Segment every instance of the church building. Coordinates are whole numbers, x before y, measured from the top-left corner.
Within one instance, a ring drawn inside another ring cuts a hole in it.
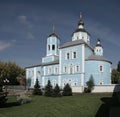
[[[42,58],[42,62],[38,65],[30,66],[31,67],[26,67],[26,71],[27,87],[32,88],[34,87],[37,78],[39,80],[40,86],[44,88],[49,80],[50,80],[53,87],[57,84],[62,88],[68,83],[69,83],[71,87],[73,92],[83,92],[85,85],[86,87],[86,82],[89,81],[90,77],[93,77],[95,85],[97,86],[101,85],[111,85],[111,67],[112,63],[103,56],[104,51],[100,39],[98,39],[96,44],[95,47],[92,47],[90,41],[90,35],[88,31],[84,28],[84,22],[81,14],[80,16],[80,20],[79,20],[77,29],[72,33],[72,37],[70,41],[71,42],[67,42],[61,46],[60,45],[60,39],[58,35],[55,32],[53,26],[53,33],[48,36],[46,46],[46,56]]]

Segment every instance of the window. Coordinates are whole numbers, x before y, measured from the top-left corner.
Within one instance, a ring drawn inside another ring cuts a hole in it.
[[[76,72],[79,72],[79,66],[77,64],[76,68]]]
[[[101,64],[99,68],[100,72],[103,72],[103,66]]]
[[[58,67],[55,67],[55,74],[59,73],[58,72]]]
[[[73,58],[76,58],[76,52],[73,52]]]
[[[69,53],[67,53],[67,59],[69,59]]]
[[[51,74],[52,72],[52,68],[50,67],[48,67],[48,74]]]
[[[65,65],[64,68],[63,72],[66,73],[67,71],[67,67]]]
[[[52,50],[55,50],[55,45],[52,45]]]
[[[50,50],[50,45],[48,45],[48,50]]]

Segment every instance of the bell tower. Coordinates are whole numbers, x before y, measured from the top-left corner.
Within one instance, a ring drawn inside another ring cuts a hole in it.
[[[60,41],[59,36],[55,33],[55,29],[53,24],[52,29],[52,33],[48,36],[47,40],[46,49],[46,56],[42,58],[42,63],[45,63],[55,61],[59,59],[59,51]]]
[[[47,55],[45,56],[55,55],[59,55],[59,51],[58,50],[60,45],[60,41],[58,36],[55,32],[55,29],[53,24],[52,29],[52,34],[49,35],[47,39],[47,50],[46,48],[47,52],[46,51]]]

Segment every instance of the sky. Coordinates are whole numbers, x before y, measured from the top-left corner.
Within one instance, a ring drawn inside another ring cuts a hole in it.
[[[19,65],[23,67],[40,64],[42,59],[46,54],[46,46],[47,38],[52,32],[52,25],[54,24],[55,28],[55,32],[60,38],[60,45],[62,45],[66,42],[72,41],[71,35],[77,28],[77,24],[80,18],[80,12],[82,12],[85,25],[85,29],[90,33],[91,37],[90,39],[92,47],[96,46],[97,39],[100,38],[104,51],[104,57],[111,61],[113,68],[116,68],[117,64],[120,59],[120,4],[120,0],[0,0],[0,61],[6,61],[4,62],[10,61],[15,62]]]

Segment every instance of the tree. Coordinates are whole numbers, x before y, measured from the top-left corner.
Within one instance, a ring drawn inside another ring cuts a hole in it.
[[[45,96],[49,96],[48,97],[52,96],[53,91],[52,86],[50,80],[48,80],[48,82],[46,86],[45,87]]]
[[[72,90],[69,84],[67,83],[64,88],[63,91],[63,96],[72,96]]]
[[[5,104],[7,100],[7,92],[0,92],[0,107],[3,107]]]
[[[93,90],[94,86],[94,80],[92,75],[91,74],[89,81],[86,82],[87,86],[87,92],[91,92]]]
[[[117,67],[117,71],[120,72],[120,62],[119,60]]]
[[[112,84],[116,84],[120,83],[120,72],[119,72],[115,69],[112,70],[112,74],[111,78]]]
[[[4,62],[0,61],[0,80],[3,85],[3,80],[8,79],[9,80],[9,84],[12,85],[18,85],[19,84],[17,80],[17,77],[21,75],[21,76],[25,76],[25,69],[19,66],[14,62]]]
[[[34,86],[33,95],[42,95],[42,93],[39,83],[38,79],[36,79],[36,82]]]
[[[60,89],[57,83],[53,91],[53,96],[58,97],[56,96],[60,96]]]

